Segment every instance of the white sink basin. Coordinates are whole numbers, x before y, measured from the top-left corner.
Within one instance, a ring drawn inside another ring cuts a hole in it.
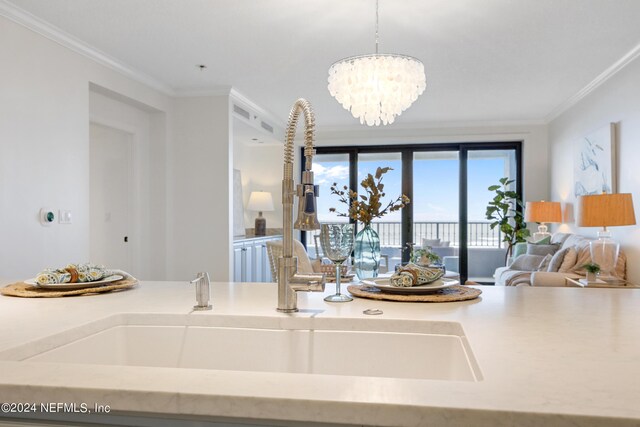
[[[460,324],[451,322],[422,322],[376,319],[329,319],[306,317],[258,317],[238,316],[127,314],[114,316],[0,353],[0,359],[63,363],[142,366],[173,368],[252,371],[424,379],[477,381],[482,378]]]

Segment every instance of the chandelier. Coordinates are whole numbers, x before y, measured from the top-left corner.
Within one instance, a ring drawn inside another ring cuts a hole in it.
[[[370,126],[386,125],[390,124],[424,92],[426,85],[426,78],[422,62],[410,56],[394,54],[378,54],[378,0],[376,0],[376,17],[375,54],[348,57],[335,63],[329,68],[328,87],[330,94],[347,110],[351,112],[353,116],[360,119],[360,123]]]

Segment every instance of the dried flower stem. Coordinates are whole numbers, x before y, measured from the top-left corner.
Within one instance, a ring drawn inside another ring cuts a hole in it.
[[[338,212],[335,207],[330,208],[330,212],[336,212],[339,217],[348,217],[356,221],[362,222],[365,226],[370,224],[374,218],[379,218],[390,212],[397,211],[403,208],[410,203],[410,199],[404,194],[391,201],[382,209],[381,198],[385,197],[384,189],[383,176],[393,168],[387,167],[377,167],[375,177],[369,173],[366,178],[362,180],[361,185],[365,189],[365,194],[358,195],[355,191],[349,189],[345,186],[339,190],[335,181],[330,189],[332,194],[338,195],[340,202],[345,204],[349,207],[347,212]]]

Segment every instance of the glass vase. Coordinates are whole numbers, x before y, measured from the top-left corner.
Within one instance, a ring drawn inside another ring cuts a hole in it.
[[[360,280],[378,277],[380,257],[380,240],[377,232],[370,227],[370,225],[366,225],[363,229],[358,232],[355,239],[354,256],[354,266],[356,274]]]

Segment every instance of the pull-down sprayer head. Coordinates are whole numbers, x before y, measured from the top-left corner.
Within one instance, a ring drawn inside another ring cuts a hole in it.
[[[297,186],[298,206],[298,216],[293,228],[305,231],[316,230],[320,228],[320,225],[317,218],[316,199],[319,194],[319,187],[314,184],[313,175],[313,171],[303,171],[303,183]]]

